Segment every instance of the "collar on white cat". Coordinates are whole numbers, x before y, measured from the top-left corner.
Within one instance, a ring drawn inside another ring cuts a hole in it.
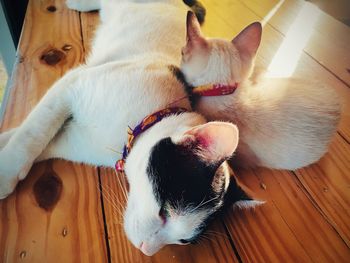
[[[229,85],[221,84],[211,84],[198,86],[194,88],[193,87],[192,93],[203,97],[210,96],[223,96],[233,94],[238,87],[238,83],[234,83],[233,85],[227,84]]]
[[[128,140],[123,149],[122,158],[116,162],[115,169],[116,167],[117,172],[122,172],[124,171],[124,167],[125,161],[133,145],[136,138],[142,133],[153,126],[154,125],[162,120],[162,119],[171,115],[177,115],[182,113],[187,112],[187,110],[183,108],[177,107],[171,107],[156,112],[151,114],[147,116],[133,129],[132,130],[129,126],[127,132],[128,136]]]

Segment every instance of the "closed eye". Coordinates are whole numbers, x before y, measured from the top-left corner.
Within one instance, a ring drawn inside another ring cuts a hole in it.
[[[188,240],[184,239],[180,239],[179,242],[183,244],[188,244],[191,242]]]

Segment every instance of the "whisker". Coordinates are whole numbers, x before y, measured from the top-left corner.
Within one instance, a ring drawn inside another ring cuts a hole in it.
[[[209,237],[204,234],[203,233],[201,237],[209,241],[215,243],[213,242],[217,242],[217,240],[215,240]]]
[[[111,206],[112,210],[111,211],[113,215],[117,220],[118,218],[118,224],[120,220],[121,222],[122,216],[119,210],[118,211],[115,207]],[[109,203],[111,202],[106,198],[105,200]]]
[[[122,155],[122,152],[117,151],[110,147],[106,147],[106,149],[111,151],[115,153],[117,153],[121,155]]]
[[[201,205],[205,199],[205,196],[200,203],[195,207],[191,210],[188,212],[190,213],[194,212],[197,208],[201,206]]]
[[[225,233],[217,232],[218,231],[207,230],[206,233],[210,233],[209,234],[221,236],[226,238],[230,237]]]
[[[119,221],[121,220],[119,219],[123,219],[119,217],[122,216],[120,212],[116,206],[115,208],[115,206],[103,191],[97,186],[98,191],[103,195],[104,199],[105,200],[111,205],[112,209],[112,213],[114,217],[118,219],[119,220],[115,223],[122,225]]]
[[[122,215],[122,210],[119,208],[123,208],[122,207],[120,203],[118,204],[114,202],[116,201],[120,201],[117,199],[114,201],[113,202],[113,198],[109,192],[104,189],[106,188],[101,185],[102,189],[103,189],[102,194],[104,197],[117,212],[121,215]],[[118,206],[119,204],[120,206],[120,207]]]
[[[121,214],[121,212],[114,202],[112,201],[108,195],[104,194],[104,197],[107,202],[111,205],[114,210],[120,214]]]
[[[193,211],[197,210],[206,204],[215,200],[216,199],[220,198],[219,197],[215,197],[211,199],[206,201],[207,202],[202,203],[202,201],[197,207],[190,211],[190,213],[195,212]]]
[[[119,208],[121,208],[122,211],[123,209],[123,205],[120,201],[118,197],[116,196],[113,197],[111,193],[106,189],[106,185],[105,188],[103,185],[102,187],[104,191],[106,195],[107,193],[109,197],[113,202],[113,204]]]
[[[109,191],[108,192],[115,198],[113,199],[119,203],[121,207],[124,207],[124,205],[121,201],[119,197],[110,186],[106,185],[105,184],[105,188]]]
[[[118,183],[121,189],[125,199],[126,202],[128,199],[126,192],[127,192],[126,188],[124,184],[122,184],[121,179],[117,172],[115,171],[117,177]]]

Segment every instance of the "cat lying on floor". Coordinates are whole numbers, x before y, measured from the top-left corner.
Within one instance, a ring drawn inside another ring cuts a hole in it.
[[[196,100],[195,111],[201,113],[209,120],[219,120],[230,121],[238,126],[240,133],[240,141],[234,159],[235,164],[246,166],[261,166],[279,169],[296,169],[318,161],[324,154],[331,139],[336,130],[340,117],[340,100],[333,88],[314,81],[291,78],[281,79],[271,79],[261,76],[253,82],[249,79],[254,66],[254,60],[260,43],[262,30],[260,23],[254,23],[247,27],[236,37],[231,42],[219,39],[206,39],[201,33],[200,27],[195,16],[190,14],[187,20],[187,44],[182,51],[182,71],[189,85],[196,87],[203,85],[216,84],[238,86],[234,93],[225,96],[201,97]]]
[[[187,9],[180,1],[126,1],[68,0],[68,4],[71,8],[82,11],[100,9],[102,23],[96,34],[92,52],[85,64],[68,73],[53,86],[20,127],[0,135],[0,197],[4,198],[12,192],[17,182],[25,177],[34,162],[54,158],[59,158],[96,165],[113,167],[118,156],[108,149],[121,149],[127,140],[126,127],[135,127],[146,116],[161,109],[176,105],[189,111],[173,111],[140,135],[128,152],[124,167],[130,186],[129,197],[124,219],[124,227],[129,240],[147,255],[151,255],[167,244],[182,244],[195,241],[211,220],[225,207],[234,203],[243,207],[257,204],[240,187],[232,176],[225,160],[232,156],[238,143],[238,130],[233,124],[222,122],[208,122],[200,115],[191,111],[189,100],[177,100],[187,95],[183,83],[174,75],[172,69],[181,63],[180,51],[185,35],[184,21]],[[254,85],[248,81],[261,34],[261,26],[256,23],[246,28],[231,42],[220,40],[207,40],[201,35],[199,25],[191,13],[188,17],[187,45],[183,50],[182,70],[189,84],[196,86],[219,83],[233,86],[239,82],[239,87],[233,95],[214,98],[199,98],[195,108],[211,120],[223,119],[234,122],[242,129],[237,158],[251,164],[279,168],[296,168],[317,160],[324,152],[340,116],[338,99],[330,89],[321,87],[317,89],[328,98],[325,104],[322,96],[315,96],[314,85],[300,93],[306,82],[275,82],[273,86],[264,84]]]
[[[125,231],[130,241],[145,254],[151,255],[167,244],[184,244],[192,242],[204,231],[210,221],[225,207],[235,203],[243,207],[257,204],[245,194],[231,175],[226,160],[232,156],[238,144],[238,128],[229,122],[208,122],[199,114],[191,111],[190,102],[186,100],[174,101],[187,95],[183,83],[176,78],[171,69],[180,65],[181,57],[180,51],[186,36],[185,18],[188,8],[181,0],[67,0],[68,7],[80,11],[100,9],[101,24],[96,33],[91,52],[85,64],[73,69],[56,82],[19,127],[0,135],[0,198],[5,198],[13,191],[18,181],[24,179],[35,161],[58,158],[99,166],[113,167],[120,156],[110,149],[121,150],[127,141],[127,127],[135,128],[144,119],[142,131],[125,157],[124,169],[130,186],[124,220]]]

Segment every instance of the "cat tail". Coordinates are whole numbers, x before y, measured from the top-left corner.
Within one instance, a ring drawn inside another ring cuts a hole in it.
[[[191,9],[195,14],[198,20],[201,25],[204,23],[206,14],[206,10],[202,3],[196,0],[183,0],[183,2],[191,8]]]

